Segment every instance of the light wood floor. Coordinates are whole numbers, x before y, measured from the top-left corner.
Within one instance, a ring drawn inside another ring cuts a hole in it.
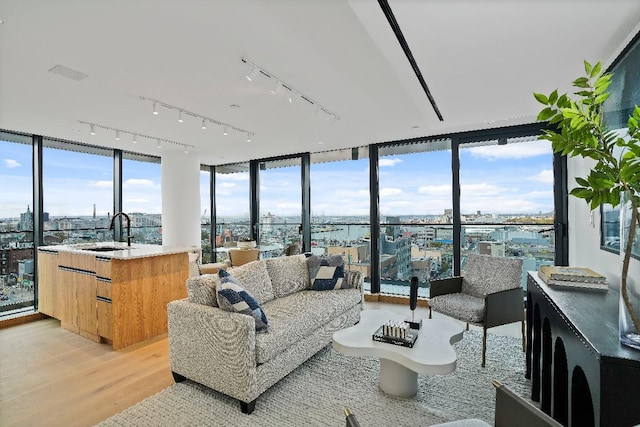
[[[13,426],[91,426],[162,390],[173,383],[168,360],[168,343],[166,335],[117,351],[112,351],[110,346],[96,343],[61,328],[60,322],[54,319],[45,319],[0,330],[0,425],[4,427]]]
[[[29,323],[21,324],[0,330],[0,426],[91,426],[127,408],[173,384],[168,361],[168,343],[166,334],[119,351],[112,351],[109,345],[96,343],[61,328],[58,320],[50,318]],[[370,309],[385,309],[407,314],[411,313],[406,305],[365,302],[364,307]],[[518,323],[491,329],[492,334],[520,336],[520,327]],[[427,317],[429,312],[420,306],[416,311],[416,317]],[[442,316],[436,313],[434,317]]]

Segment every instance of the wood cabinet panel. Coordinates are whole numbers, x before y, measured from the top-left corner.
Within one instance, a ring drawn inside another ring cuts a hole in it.
[[[106,298],[110,300],[112,299],[112,286],[111,281],[105,280],[98,277],[97,280],[97,291],[96,295],[99,297]]]
[[[74,252],[67,252],[61,251],[58,255],[58,265],[71,268],[76,269],[92,272],[96,272],[96,256],[91,254],[87,254]]]
[[[100,300],[98,300],[97,303],[98,335],[107,339],[111,340],[113,335],[112,334],[112,303]]]
[[[58,268],[55,296],[55,306],[56,317],[61,321],[61,325],[65,328],[75,332],[79,332],[78,328],[77,317],[76,279],[76,273],[71,270],[63,268]]]
[[[92,338],[97,335],[98,328],[97,321],[96,277],[94,273],[86,273],[74,272],[74,279],[76,291],[77,309],[77,321],[79,330],[83,332],[85,336]]]
[[[112,276],[113,348],[116,350],[167,332],[167,302],[187,297],[187,293],[185,283],[188,276],[188,257],[187,253],[176,254],[128,260],[112,260]]]
[[[53,317],[57,317],[55,299],[56,284],[58,265],[57,253],[53,252],[38,251],[38,310],[43,313]]]
[[[96,276],[109,279],[111,278],[111,260],[107,258],[96,257],[95,262],[95,268]]]

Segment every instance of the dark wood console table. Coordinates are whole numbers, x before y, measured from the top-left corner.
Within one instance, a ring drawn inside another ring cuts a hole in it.
[[[640,424],[640,352],[621,345],[618,340],[618,313],[619,293],[611,288],[607,291],[562,289],[550,287],[538,278],[537,272],[529,272],[527,280],[527,332],[526,377],[532,380],[532,399],[540,403],[541,409],[564,425],[577,426],[629,426]]]

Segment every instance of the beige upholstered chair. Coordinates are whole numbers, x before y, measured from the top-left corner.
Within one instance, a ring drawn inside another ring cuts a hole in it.
[[[241,249],[233,248],[228,250],[228,261],[230,261],[230,266],[234,267],[243,265],[249,262],[258,260],[260,255],[259,249],[254,248],[250,249]]]
[[[438,280],[431,280],[430,289],[429,311],[433,310],[466,323],[475,325],[483,327],[482,367],[485,367],[486,343],[487,328],[520,321],[522,324],[523,351],[525,350],[524,325],[524,293],[522,287],[522,260],[516,258],[496,257],[485,255],[471,254],[467,257],[465,268],[462,276]]]

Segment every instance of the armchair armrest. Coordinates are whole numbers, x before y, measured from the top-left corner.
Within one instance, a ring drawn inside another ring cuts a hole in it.
[[[524,320],[524,292],[521,287],[516,288],[485,295],[485,306],[484,323],[486,328],[490,328],[496,326]]]
[[[168,303],[168,333],[170,364],[172,371],[204,385],[244,401],[250,401],[256,397],[250,394],[257,389],[255,370],[256,366],[255,353],[255,319],[251,316],[225,311],[219,308],[193,303],[185,299]]]
[[[441,295],[456,293],[460,293],[462,288],[462,277],[458,276],[449,278],[434,280],[430,280],[430,297],[433,297]]]

